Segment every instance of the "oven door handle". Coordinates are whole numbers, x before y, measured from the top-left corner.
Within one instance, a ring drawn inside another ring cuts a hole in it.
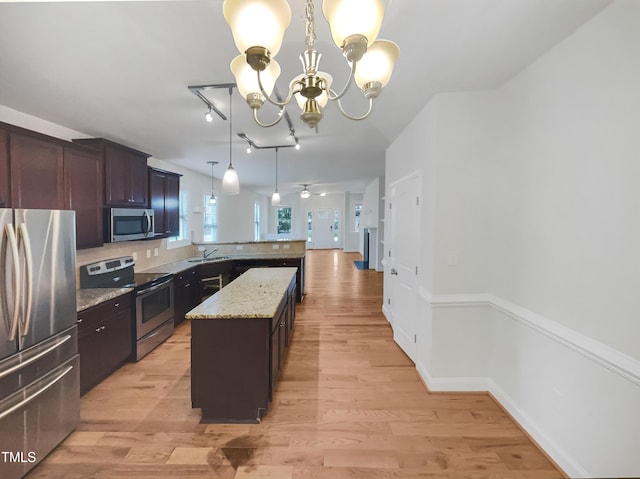
[[[148,294],[158,290],[164,287],[169,283],[173,281],[173,277],[170,277],[170,278],[160,283],[149,288],[146,288],[137,292],[137,296],[140,296]]]

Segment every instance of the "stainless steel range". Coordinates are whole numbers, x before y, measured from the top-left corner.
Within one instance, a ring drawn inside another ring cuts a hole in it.
[[[173,275],[168,273],[134,273],[134,267],[135,263],[132,256],[127,256],[85,265],[80,268],[80,288],[134,287],[136,296],[135,307],[134,357],[139,360],[174,333],[174,304]]]

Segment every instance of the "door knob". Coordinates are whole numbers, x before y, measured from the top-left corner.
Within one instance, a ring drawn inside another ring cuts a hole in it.
[[[398,273],[396,269],[395,268],[391,268],[390,273],[392,275],[397,275]]]

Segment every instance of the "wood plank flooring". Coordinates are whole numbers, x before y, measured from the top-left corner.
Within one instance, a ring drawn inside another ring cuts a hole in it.
[[[297,308],[297,318],[292,340],[270,410],[260,425],[199,425],[199,410],[190,408],[190,322],[184,322],[172,337],[137,364],[126,365],[82,398],[80,427],[32,472],[27,478],[140,478],[307,479],[446,478],[493,478],[546,479],[564,477],[487,394],[430,394],[420,380],[413,364],[392,340],[392,332],[381,312],[383,274],[357,270],[352,262],[360,257],[337,250],[317,250],[307,252],[307,297]]]

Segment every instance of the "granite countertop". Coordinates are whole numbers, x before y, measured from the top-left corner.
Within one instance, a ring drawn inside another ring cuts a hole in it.
[[[201,264],[205,264],[235,260],[270,259],[291,259],[304,258],[305,252],[291,252],[275,251],[267,253],[248,253],[228,254],[223,256],[218,259],[197,262],[192,260],[198,260],[203,258],[200,256],[179,260],[173,262],[160,265],[140,271],[143,273],[162,273],[177,274],[188,269],[195,267]],[[216,257],[214,253],[213,257]]]
[[[133,288],[90,288],[88,289],[80,289],[76,291],[77,305],[77,312],[79,312],[130,292],[133,291]]]
[[[209,319],[230,319],[271,318],[275,316],[278,307],[290,283],[295,277],[297,268],[277,267],[273,268],[254,268],[249,270],[185,315],[186,318],[194,320]]]

